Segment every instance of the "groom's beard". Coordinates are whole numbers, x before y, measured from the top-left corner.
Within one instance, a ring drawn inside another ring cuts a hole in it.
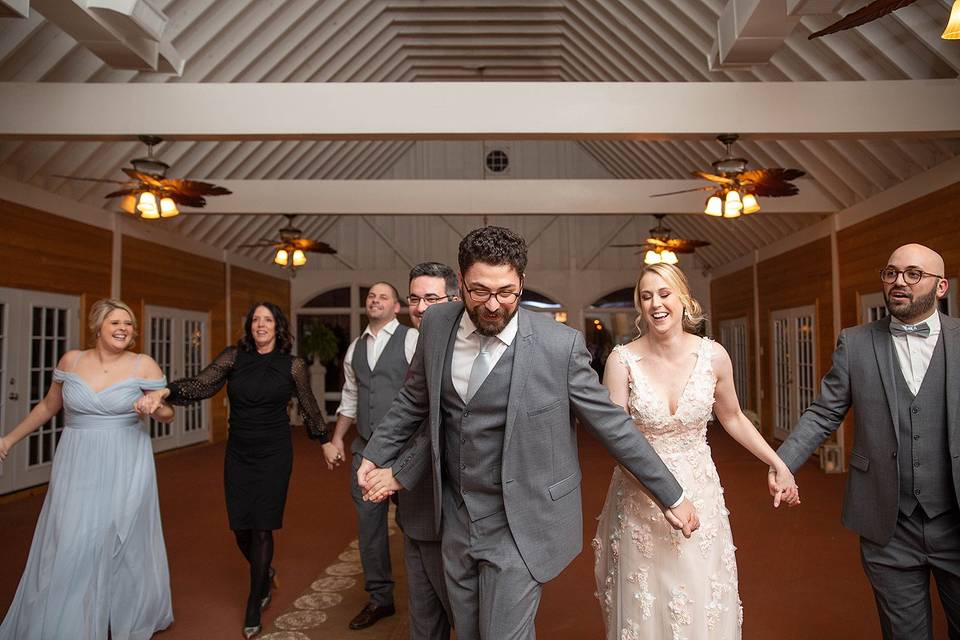
[[[501,305],[496,311],[490,312],[483,304],[479,304],[472,308],[466,307],[467,314],[473,322],[479,334],[485,336],[496,336],[503,330],[520,308],[518,303],[510,313]]]
[[[884,292],[884,299],[888,312],[894,317],[899,320],[921,317],[925,317],[930,314],[936,305],[937,301],[936,294],[936,287],[932,288],[928,293],[916,298],[908,288],[901,288],[895,287],[890,291],[906,292],[910,297],[908,301],[902,301],[891,299],[888,293]]]

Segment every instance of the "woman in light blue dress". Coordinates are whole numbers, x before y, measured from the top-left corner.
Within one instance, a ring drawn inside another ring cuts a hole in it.
[[[64,427],[55,455],[50,481],[21,582],[0,628],[0,640],[107,640],[146,640],[173,622],[167,560],[161,526],[154,460],[148,428],[132,407],[145,390],[163,389],[166,382],[157,364],[148,356],[128,352],[136,332],[134,314],[123,302],[101,299],[90,308],[90,330],[96,335],[93,349],[69,352],[60,360],[49,391],[21,424],[0,440],[0,460],[4,459],[12,446],[64,409]],[[168,405],[155,410],[153,417],[169,423],[174,413]]]

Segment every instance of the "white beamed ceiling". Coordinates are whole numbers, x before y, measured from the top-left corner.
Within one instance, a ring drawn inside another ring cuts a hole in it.
[[[806,36],[836,19],[837,15],[800,15],[767,65],[709,70],[724,0],[290,0],[150,0],[168,19],[163,36],[186,62],[182,76],[112,69],[32,7],[28,18],[0,17],[0,83],[130,83],[513,82],[598,82],[743,83],[957,79],[960,74],[960,43],[939,40],[952,0],[922,0],[870,25],[810,42]],[[162,143],[158,155],[172,166],[168,175],[213,181],[278,180],[475,180],[483,178],[482,153],[491,147],[507,147],[512,161],[508,179],[595,180],[687,180],[694,169],[707,169],[723,150],[708,134],[660,139],[599,139],[587,135],[548,140],[317,139],[313,136],[238,140],[199,135]],[[755,166],[802,167],[821,197],[839,211],[960,155],[958,138],[921,135],[834,137],[800,128],[797,134],[746,139],[737,148]],[[318,207],[315,215],[300,215],[298,224],[308,236],[330,241],[342,254],[311,261],[309,268],[343,269],[402,268],[407,261],[431,258],[438,242],[449,242],[482,220],[483,216],[415,215],[340,216]],[[107,140],[107,136],[80,141],[0,139],[0,174],[94,206],[116,207],[103,201],[104,185],[54,179],[53,173],[119,180],[130,158],[144,155],[140,142]],[[572,250],[609,268],[628,268],[637,262],[628,250],[601,256],[603,242],[641,240],[654,222],[648,215],[542,216],[503,216],[501,203],[488,221],[511,224],[558,251]],[[671,215],[667,222],[679,236],[708,239],[714,244],[697,252],[704,264],[719,266],[820,221],[823,207],[806,215],[762,214],[731,224],[695,215]],[[229,249],[274,233],[284,220],[274,212],[265,215],[187,217],[162,223],[170,230],[219,248]],[[509,93],[485,106],[490,112],[510,113]],[[824,122],[845,105],[826,100],[818,109]],[[862,6],[864,0],[844,0],[837,9],[844,13]],[[544,267],[563,268],[562,261],[544,258]],[[266,259],[265,251],[240,250],[251,257]]]

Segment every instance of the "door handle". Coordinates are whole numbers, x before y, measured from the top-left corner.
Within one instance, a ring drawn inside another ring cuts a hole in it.
[[[8,396],[8,399],[14,401],[19,399],[19,394],[15,392],[10,392]]]

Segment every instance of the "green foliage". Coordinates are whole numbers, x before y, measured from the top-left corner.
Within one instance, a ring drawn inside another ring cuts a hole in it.
[[[339,355],[339,347],[337,337],[331,329],[320,321],[316,321],[307,326],[299,341],[299,354],[309,359],[317,358],[319,362],[326,365]]]

